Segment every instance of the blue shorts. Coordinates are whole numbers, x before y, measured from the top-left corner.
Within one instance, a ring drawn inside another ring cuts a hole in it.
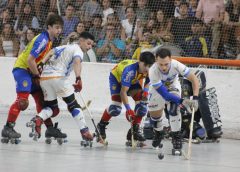
[[[121,88],[121,83],[119,83],[115,77],[111,72],[109,78],[110,91],[111,95],[118,94],[120,94]],[[138,89],[142,89],[141,85],[138,83],[131,85],[129,89],[129,91]]]
[[[40,86],[38,86],[34,84],[32,84],[32,77],[30,73],[25,69],[18,68],[14,68],[12,72],[16,83],[16,90],[17,94],[19,92],[27,92],[31,93],[41,90]]]

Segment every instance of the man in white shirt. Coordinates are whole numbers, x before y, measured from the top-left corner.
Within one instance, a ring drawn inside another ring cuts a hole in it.
[[[181,137],[181,117],[180,108],[184,108],[190,113],[193,107],[195,111],[198,109],[198,104],[199,84],[198,80],[194,73],[191,72],[190,69],[183,64],[171,58],[171,52],[167,49],[161,48],[156,51],[156,61],[154,65],[150,68],[149,72],[149,76],[151,85],[150,87],[149,110],[150,115],[151,119],[151,123],[154,129],[154,137],[152,143],[153,147],[161,147],[161,141],[163,138],[163,131],[162,114],[166,104],[170,104],[170,108],[167,109],[169,121],[171,128],[172,133],[173,155],[177,154],[181,155],[182,142]],[[181,86],[179,80],[179,75],[186,77],[192,83],[193,91],[193,100],[185,99],[181,99]]]
[[[57,97],[61,97],[67,105],[69,111],[76,122],[80,130],[83,140],[92,141],[93,137],[88,128],[86,124],[84,116],[80,106],[76,100],[74,95],[74,91],[79,93],[82,89],[81,72],[82,67],[83,53],[91,49],[94,43],[94,36],[87,32],[82,32],[79,36],[79,40],[77,44],[72,44],[60,46],[53,49],[44,57],[43,64],[42,72],[40,82],[41,87],[44,95],[45,107],[32,121],[36,123],[35,128],[39,138],[41,135],[41,124],[47,119],[54,116],[58,115],[59,111]],[[57,131],[52,129],[47,129],[44,137],[66,138],[66,134]],[[74,71],[76,78],[76,82],[72,85],[69,79],[70,73]]]

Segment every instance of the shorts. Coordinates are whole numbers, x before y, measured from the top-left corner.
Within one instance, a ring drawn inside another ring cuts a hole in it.
[[[74,89],[72,85],[72,84],[68,78],[69,77],[60,77],[62,78],[57,78],[45,80],[41,80],[40,83],[43,93],[45,102],[46,101],[51,101],[57,99],[57,97],[61,97],[62,98],[67,97],[73,94],[74,94]]]

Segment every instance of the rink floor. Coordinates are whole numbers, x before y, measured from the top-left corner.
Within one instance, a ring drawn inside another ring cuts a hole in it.
[[[240,172],[240,140],[231,140],[223,139],[218,143],[208,143],[196,145],[192,145],[192,156],[191,160],[186,160],[181,156],[171,156],[171,145],[170,141],[164,141],[164,146],[163,151],[166,157],[162,160],[158,160],[158,151],[151,148],[151,142],[147,140],[147,146],[141,149],[134,150],[125,146],[125,136],[129,127],[129,123],[127,123],[125,119],[121,117],[113,119],[107,129],[107,135],[109,144],[108,147],[104,147],[100,144],[94,142],[93,148],[85,148],[80,146],[80,141],[81,139],[79,131],[73,119],[65,114],[55,119],[58,120],[60,128],[68,134],[68,142],[60,146],[56,142],[56,141],[49,145],[45,144],[45,140],[42,136],[39,141],[35,142],[31,139],[28,136],[30,130],[25,124],[31,119],[33,115],[21,113],[17,121],[16,130],[22,134],[21,143],[17,145],[7,144],[0,144],[0,172],[31,172],[54,172],[52,171],[63,172],[67,171],[72,172],[89,172],[93,171],[100,172],[154,172],[158,171],[167,172],[167,171],[174,172],[186,172],[190,171],[195,172]],[[1,110],[0,108],[0,128],[2,129],[7,117],[7,109]],[[91,130],[93,131],[93,126],[87,115],[86,118]],[[95,119],[96,123],[100,120],[99,115]],[[45,132],[45,127],[43,127],[41,131]],[[185,151],[187,144],[184,144]]]

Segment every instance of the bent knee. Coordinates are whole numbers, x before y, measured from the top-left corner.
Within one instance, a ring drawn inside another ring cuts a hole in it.
[[[26,110],[29,104],[29,103],[28,99],[23,98],[19,98],[18,101],[18,106],[21,111],[22,111]]]
[[[121,106],[112,104],[112,105],[109,106],[108,111],[111,116],[119,116],[121,113],[122,107]]]

